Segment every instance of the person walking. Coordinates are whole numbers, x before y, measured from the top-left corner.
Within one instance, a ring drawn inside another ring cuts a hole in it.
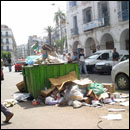
[[[12,71],[11,66],[11,58],[9,56],[8,62],[9,72],[11,72]]]
[[[83,70],[84,71],[87,77],[88,75],[87,69],[85,61],[84,49],[81,49],[79,57],[80,67],[80,73],[81,75]]]
[[[113,62],[113,66],[117,64],[119,59],[119,54],[116,50],[116,48],[114,48],[113,51],[112,58]]]
[[[5,119],[4,123],[8,123],[11,118],[12,118],[14,114],[13,113],[8,110],[10,109],[7,109],[1,102],[1,112],[3,112],[4,116],[5,114],[6,120]]]

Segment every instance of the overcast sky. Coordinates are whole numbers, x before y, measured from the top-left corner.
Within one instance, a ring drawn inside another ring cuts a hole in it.
[[[1,24],[7,25],[8,27],[12,29],[17,45],[23,44],[27,44],[28,38],[28,36],[33,35],[37,35],[42,37],[47,35],[46,34],[44,30],[47,26],[55,26],[55,24],[53,20],[54,18],[54,14],[58,9],[58,7],[66,13],[66,1],[1,1]],[[52,6],[53,3],[55,3],[55,6]]]

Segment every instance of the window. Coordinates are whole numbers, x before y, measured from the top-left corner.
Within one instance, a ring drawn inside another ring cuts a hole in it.
[[[121,12],[122,16],[122,21],[125,21],[129,19],[129,1],[122,1],[121,4],[122,14]]]
[[[125,61],[125,60],[129,59],[129,55],[124,55],[121,60],[121,61]]]
[[[105,59],[105,60],[109,58],[109,53],[105,53],[100,56],[101,59]]]
[[[6,41],[7,45],[9,42],[9,40],[7,38]]]
[[[8,36],[8,32],[6,32],[6,36]]]
[[[9,51],[9,46],[7,46],[7,51]]]
[[[83,10],[83,22],[84,24],[88,23],[92,21],[92,11],[91,7],[88,8]]]
[[[77,2],[75,1],[70,1],[69,4],[70,8],[71,7],[77,6]]]
[[[98,5],[98,14],[99,18],[104,18],[104,21],[105,25],[109,25],[109,20],[110,22],[109,17],[109,12],[108,8],[109,4],[108,2],[99,2]]]

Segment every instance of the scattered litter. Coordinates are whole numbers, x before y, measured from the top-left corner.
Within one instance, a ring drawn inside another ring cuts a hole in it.
[[[76,100],[76,101],[73,102],[73,107],[76,108],[80,108],[82,105],[82,103]]]
[[[119,97],[124,98],[129,98],[129,95],[122,95]]]
[[[34,99],[32,102],[32,105],[39,105],[39,101],[38,101]]]
[[[124,102],[120,103],[121,106],[129,106],[129,101]]]
[[[114,93],[114,98],[116,99],[120,99],[121,97],[120,93]]]
[[[15,99],[6,99],[3,104],[4,106],[8,108],[8,107],[12,107],[18,103]]]
[[[115,109],[111,108],[107,110],[110,112],[123,112],[127,109]]]
[[[114,99],[115,102],[122,102],[126,101],[126,99]]]
[[[103,103],[108,104],[112,103],[114,101],[110,98],[105,98],[107,99],[103,99]]]
[[[27,101],[27,98],[31,97],[30,96],[30,94],[28,93],[15,93],[14,95],[14,99],[20,102],[21,101]]]
[[[106,116],[102,116],[100,117],[108,120],[121,120],[122,119],[122,115],[120,114],[109,114]]]

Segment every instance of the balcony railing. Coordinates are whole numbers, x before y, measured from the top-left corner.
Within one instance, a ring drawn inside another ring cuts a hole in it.
[[[72,29],[71,30],[71,34],[72,36],[80,34],[78,32],[78,28],[77,27]]]
[[[100,18],[92,21],[83,25],[83,29],[84,31],[93,30],[91,29],[102,27],[111,25],[110,24],[110,17],[108,16],[103,17],[105,18]]]
[[[118,17],[120,21],[125,21],[129,20],[129,9],[128,9],[118,12]]]

